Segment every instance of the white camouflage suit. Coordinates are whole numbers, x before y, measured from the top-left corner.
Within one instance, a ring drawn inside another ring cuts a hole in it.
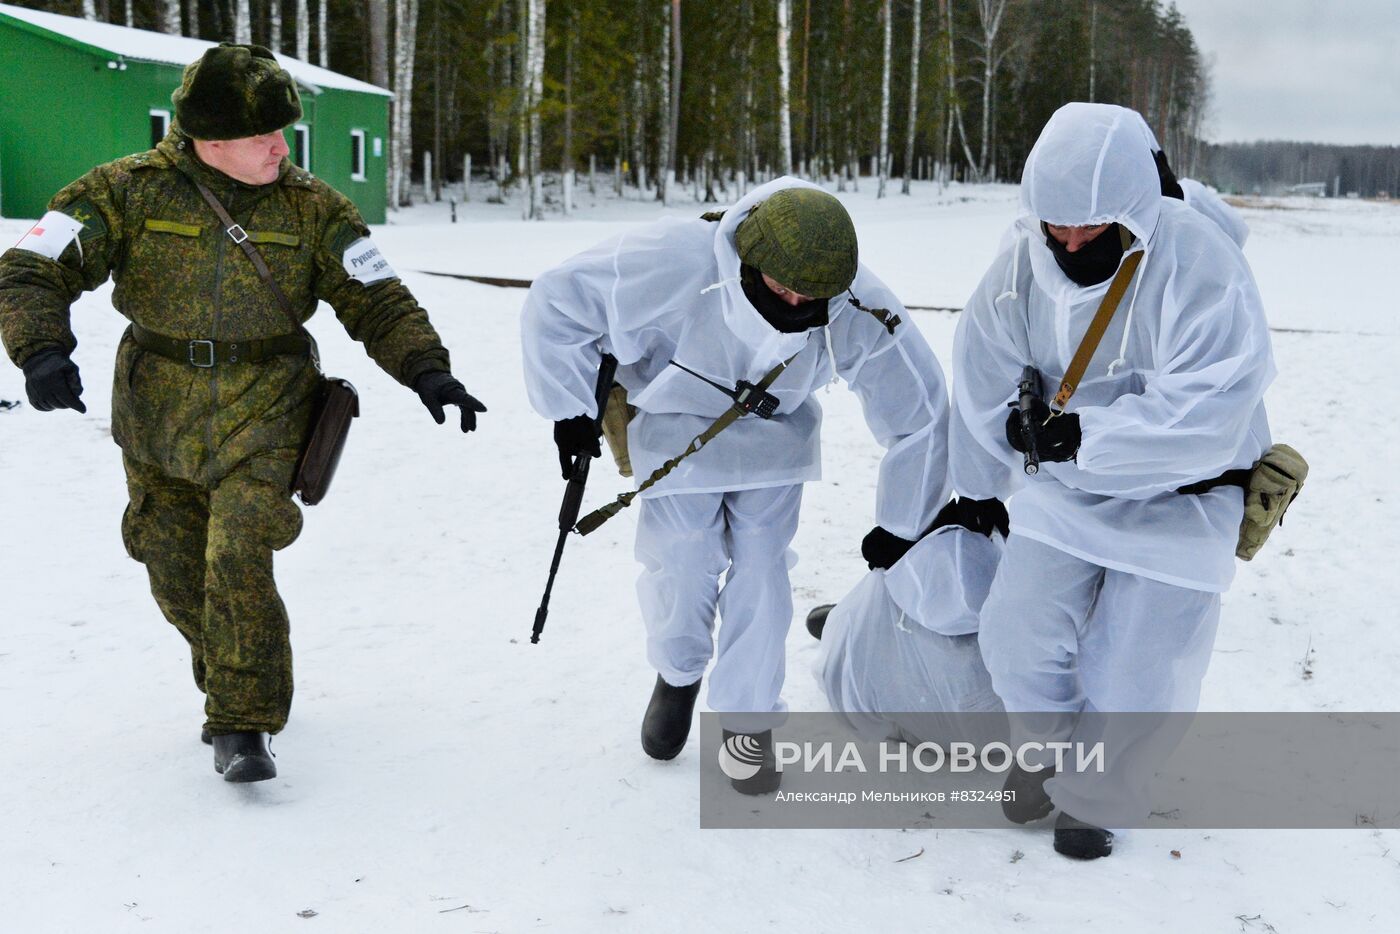
[[[917,715],[941,712],[998,712],[1003,710],[980,655],[977,633],[978,616],[999,562],[1004,543],[999,532],[989,537],[957,525],[947,525],[926,536],[888,570],[873,569],[834,606],[827,617],[814,670],[832,708],[865,738],[932,739],[932,731],[948,726]]]
[[[651,666],[672,686],[690,685],[702,676],[712,656],[716,611],[723,620],[707,700],[713,710],[757,715],[726,719],[726,727],[754,733],[782,721],[785,639],[793,613],[788,571],[797,558],[788,547],[796,530],[803,482],[820,479],[820,407],[813,392],[839,375],[859,395],[868,426],[886,450],[879,473],[875,520],[892,534],[912,540],[929,525],[947,495],[946,440],[948,405],[942,369],[896,297],[862,265],[850,290],[865,307],[884,307],[905,319],[892,336],[878,320],[850,305],[847,294],[830,299],[829,325],[796,334],[781,334],[764,320],[744,296],[733,234],[750,210],[774,191],[808,184],[783,177],[752,191],[718,221],[667,219],[640,227],[576,256],[537,278],[530,291],[521,322],[528,399],[541,416],[555,421],[596,412],[593,391],[601,352],[618,359],[617,379],[638,411],[627,432],[636,481],[681,452],[732,404],[727,395],[674,365],[673,360],[728,388],[743,379],[757,384],[777,363],[796,356],[770,389],[781,403],[771,420],[746,415],[641,498],[636,554],[644,569],[637,584]]]
[[[1162,198],[1151,152],[1134,112],[1110,105],[1068,104],[1054,114],[1028,158],[1021,189],[1020,237],[994,261],[969,303],[957,328],[950,471],[960,494],[1007,500],[1012,532],[981,614],[979,642],[997,693],[1013,716],[1013,739],[1095,741],[1079,727],[1095,711],[1192,711],[1196,707],[1219,616],[1220,596],[1233,579],[1243,496],[1239,487],[1223,486],[1201,495],[1179,495],[1176,488],[1254,463],[1271,442],[1262,397],[1275,372],[1264,311],[1246,260],[1222,229],[1180,201]],[[1128,250],[1146,253],[1067,410],[1078,413],[1083,439],[1075,461],[1044,464],[1032,478],[1006,440],[1005,423],[1023,365],[1034,364],[1051,396],[1110,284],[1080,287],[1060,271],[1040,229],[1040,221],[1071,227],[1118,221],[1137,238]],[[1146,782],[1170,745],[1127,742],[1108,749],[1108,773],[1101,778],[1069,772],[1045,784],[1054,804],[1081,820],[1105,827],[1120,826],[1147,814]],[[1015,717],[1016,712],[1044,712],[1050,717]]]

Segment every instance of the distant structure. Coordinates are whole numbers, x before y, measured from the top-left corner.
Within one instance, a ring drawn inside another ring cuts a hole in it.
[[[1326,197],[1328,193],[1328,182],[1308,182],[1292,185],[1287,187],[1286,192],[1289,194],[1319,197]]]
[[[180,83],[183,66],[199,58],[214,43],[0,4],[0,216],[39,218],[54,193],[98,164],[154,146],[167,133],[172,116],[170,94]],[[287,132],[293,160],[351,198],[368,223],[382,223],[385,218],[389,91],[278,53],[278,61],[298,82],[305,118]]]

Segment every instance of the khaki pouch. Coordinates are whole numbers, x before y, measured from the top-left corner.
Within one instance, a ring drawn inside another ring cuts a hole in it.
[[[1251,560],[1261,549],[1275,527],[1280,525],[1288,507],[1301,490],[1308,473],[1308,463],[1294,448],[1284,444],[1275,444],[1264,454],[1251,471],[1244,493],[1244,516],[1241,524],[1236,556],[1243,560]]]
[[[614,384],[609,395],[602,422],[603,435],[621,476],[628,477],[633,476],[628,445],[627,432],[628,426],[637,410],[628,403],[626,389],[618,384]]]

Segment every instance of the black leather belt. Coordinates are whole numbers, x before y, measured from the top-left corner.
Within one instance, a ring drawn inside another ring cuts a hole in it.
[[[1201,481],[1181,487],[1176,490],[1177,494],[1194,495],[1201,495],[1222,486],[1237,486],[1247,490],[1250,477],[1253,472],[1252,468],[1239,468],[1226,471],[1217,477]]]
[[[309,353],[309,342],[303,334],[291,334],[244,341],[230,342],[198,339],[190,340],[173,338],[153,332],[133,323],[131,330],[134,341],[141,349],[150,351],[174,361],[200,368],[211,368],[217,365],[263,362],[277,356],[303,356]]]

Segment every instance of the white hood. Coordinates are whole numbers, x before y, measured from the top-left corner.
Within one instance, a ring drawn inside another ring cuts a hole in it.
[[[1143,244],[1149,244],[1160,214],[1160,183],[1142,118],[1134,111],[1114,105],[1075,102],[1063,106],[1053,114],[1029,155],[1022,178],[1020,216],[1025,227],[1038,233],[1038,221],[1067,226],[1084,226],[1116,222],[1129,229]]]

